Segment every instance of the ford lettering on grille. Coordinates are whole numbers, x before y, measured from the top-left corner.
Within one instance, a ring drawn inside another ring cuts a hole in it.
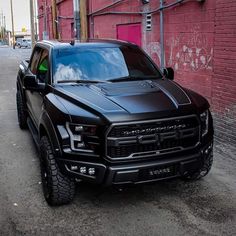
[[[138,158],[157,156],[165,154],[172,152],[176,152],[196,147],[199,143],[200,131],[200,127],[198,119],[194,115],[189,117],[181,118],[173,118],[165,120],[161,120],[146,122],[128,123],[118,124],[111,127],[107,134],[106,149],[106,156],[109,158],[119,160],[119,159]]]
[[[177,130],[181,129],[186,128],[186,124],[180,124],[178,125],[164,126],[152,128],[143,129],[139,129],[128,131],[123,131],[122,134],[124,136],[132,136],[137,135],[152,134],[161,132],[166,131]]]

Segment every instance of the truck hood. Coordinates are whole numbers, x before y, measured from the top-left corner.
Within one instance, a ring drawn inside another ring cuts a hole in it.
[[[191,100],[184,90],[176,83],[166,79],[164,80],[159,79],[157,80],[147,80],[123,82],[102,83],[92,84],[61,84],[56,86],[55,93],[66,100],[89,111],[94,111],[104,115],[113,113],[114,114],[118,113],[135,114],[139,113],[141,114],[145,113],[162,112],[168,111],[169,112],[176,110],[181,106],[191,104]],[[71,109],[67,106],[69,113]]]

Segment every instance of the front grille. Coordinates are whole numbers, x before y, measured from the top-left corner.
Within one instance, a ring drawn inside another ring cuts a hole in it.
[[[138,123],[120,124],[115,125],[110,128],[107,135],[106,148],[106,153],[108,158],[117,159],[141,157],[157,155],[183,150],[196,146],[199,141],[199,124],[198,119],[194,116],[189,117],[169,119]]]

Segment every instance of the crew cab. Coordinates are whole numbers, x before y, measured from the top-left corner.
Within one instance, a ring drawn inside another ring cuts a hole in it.
[[[112,40],[90,40],[86,42],[71,42],[43,41],[37,43],[33,50],[30,60],[25,60],[20,63],[17,79],[17,108],[19,125],[21,129],[29,128],[40,152],[41,173],[43,190],[46,201],[51,205],[59,205],[69,203],[74,198],[76,181],[84,181],[105,186],[132,184],[139,184],[173,178],[181,178],[189,180],[198,179],[206,175],[211,169],[213,158],[213,123],[207,100],[197,93],[182,87],[174,81],[174,71],[170,68],[165,68],[163,73],[146,53],[136,45],[125,42]]]

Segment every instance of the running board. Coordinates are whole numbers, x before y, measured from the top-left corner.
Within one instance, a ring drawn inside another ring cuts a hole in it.
[[[30,131],[33,137],[35,143],[38,149],[39,149],[40,141],[38,135],[38,133],[30,118],[28,116],[27,121],[27,123]]]

